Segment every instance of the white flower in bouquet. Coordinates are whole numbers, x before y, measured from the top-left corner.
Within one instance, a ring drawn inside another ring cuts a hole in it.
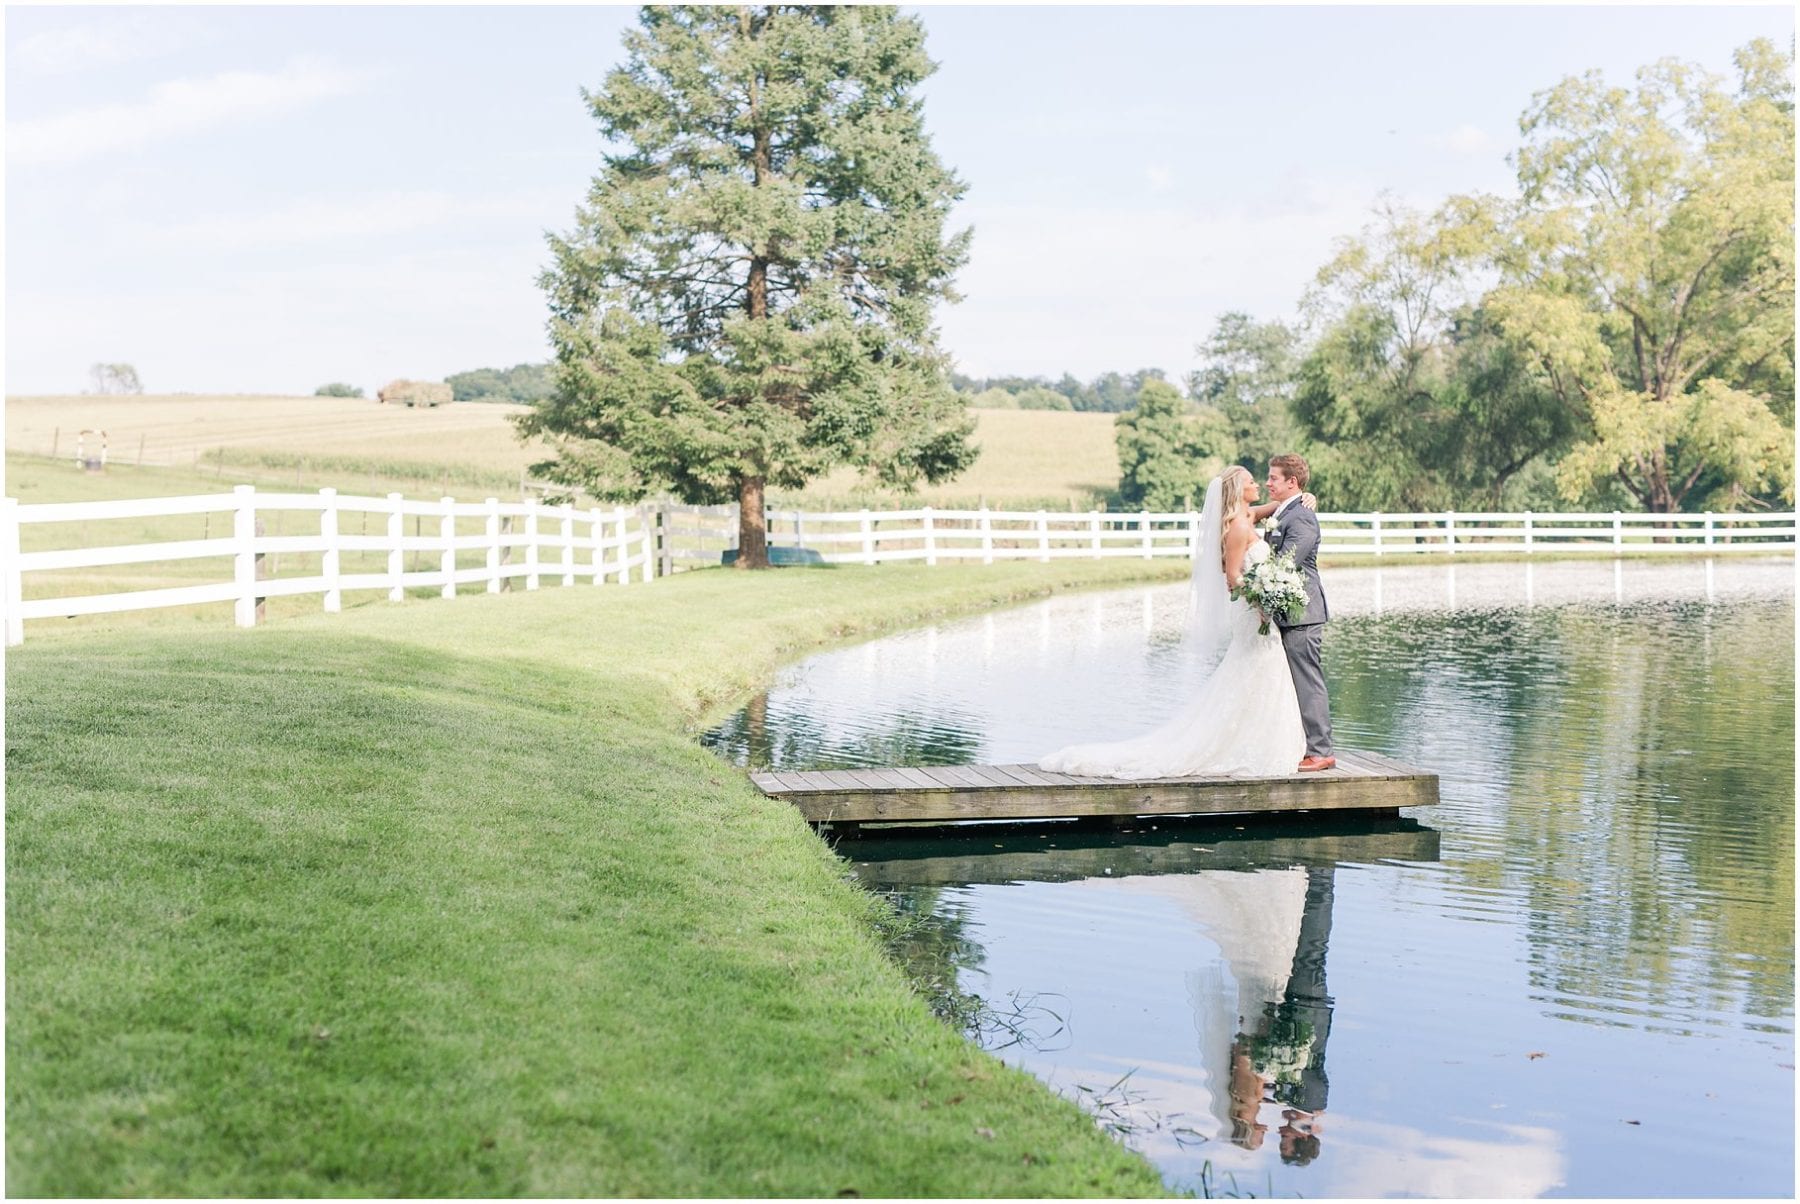
[[[1284,552],[1266,558],[1246,568],[1238,585],[1229,592],[1232,598],[1245,600],[1262,612],[1264,618],[1259,627],[1259,634],[1269,635],[1271,616],[1292,623],[1304,613],[1307,603],[1304,575],[1297,567],[1292,553]]]

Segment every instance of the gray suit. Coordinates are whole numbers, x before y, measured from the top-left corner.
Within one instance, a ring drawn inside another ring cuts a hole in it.
[[[1296,498],[1281,514],[1269,542],[1272,553],[1290,552],[1305,578],[1308,604],[1301,616],[1291,623],[1277,619],[1295,688],[1306,737],[1307,756],[1333,756],[1328,696],[1321,665],[1322,625],[1329,620],[1328,607],[1317,570],[1316,559],[1321,536],[1316,514]]]

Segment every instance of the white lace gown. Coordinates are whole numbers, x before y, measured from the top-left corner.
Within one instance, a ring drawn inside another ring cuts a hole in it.
[[[1271,623],[1268,635],[1258,634],[1259,616],[1247,602],[1232,603],[1230,640],[1224,656],[1187,705],[1164,725],[1142,736],[1120,742],[1076,745],[1046,756],[1037,763],[1043,770],[1083,776],[1137,779],[1198,775],[1254,777],[1293,775],[1305,751],[1305,737],[1292,679],[1278,629]],[[1269,546],[1258,538],[1246,551],[1247,566],[1269,556]]]

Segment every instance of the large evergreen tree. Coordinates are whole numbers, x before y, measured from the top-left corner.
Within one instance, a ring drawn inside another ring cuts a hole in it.
[[[610,147],[571,234],[550,237],[555,264],[545,273],[557,374],[556,393],[520,421],[523,432],[550,439],[558,458],[537,468],[551,479],[613,501],[667,489],[693,503],[740,502],[740,567],[767,566],[764,486],[796,488],[836,465],[852,463],[890,485],[947,479],[973,461],[972,422],[951,387],[931,322],[934,302],[954,298],[949,279],[966,258],[968,232],[946,236],[945,217],[964,187],[937,158],[925,133],[917,87],[931,71],[921,23],[886,6],[648,6],[626,38],[627,59],[587,101]]]

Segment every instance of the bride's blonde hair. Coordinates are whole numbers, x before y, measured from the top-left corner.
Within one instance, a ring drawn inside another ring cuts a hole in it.
[[[1222,505],[1221,528],[1228,528],[1238,516],[1246,513],[1250,504],[1246,498],[1245,482],[1254,483],[1254,479],[1246,468],[1235,466],[1221,475],[1221,501]]]

